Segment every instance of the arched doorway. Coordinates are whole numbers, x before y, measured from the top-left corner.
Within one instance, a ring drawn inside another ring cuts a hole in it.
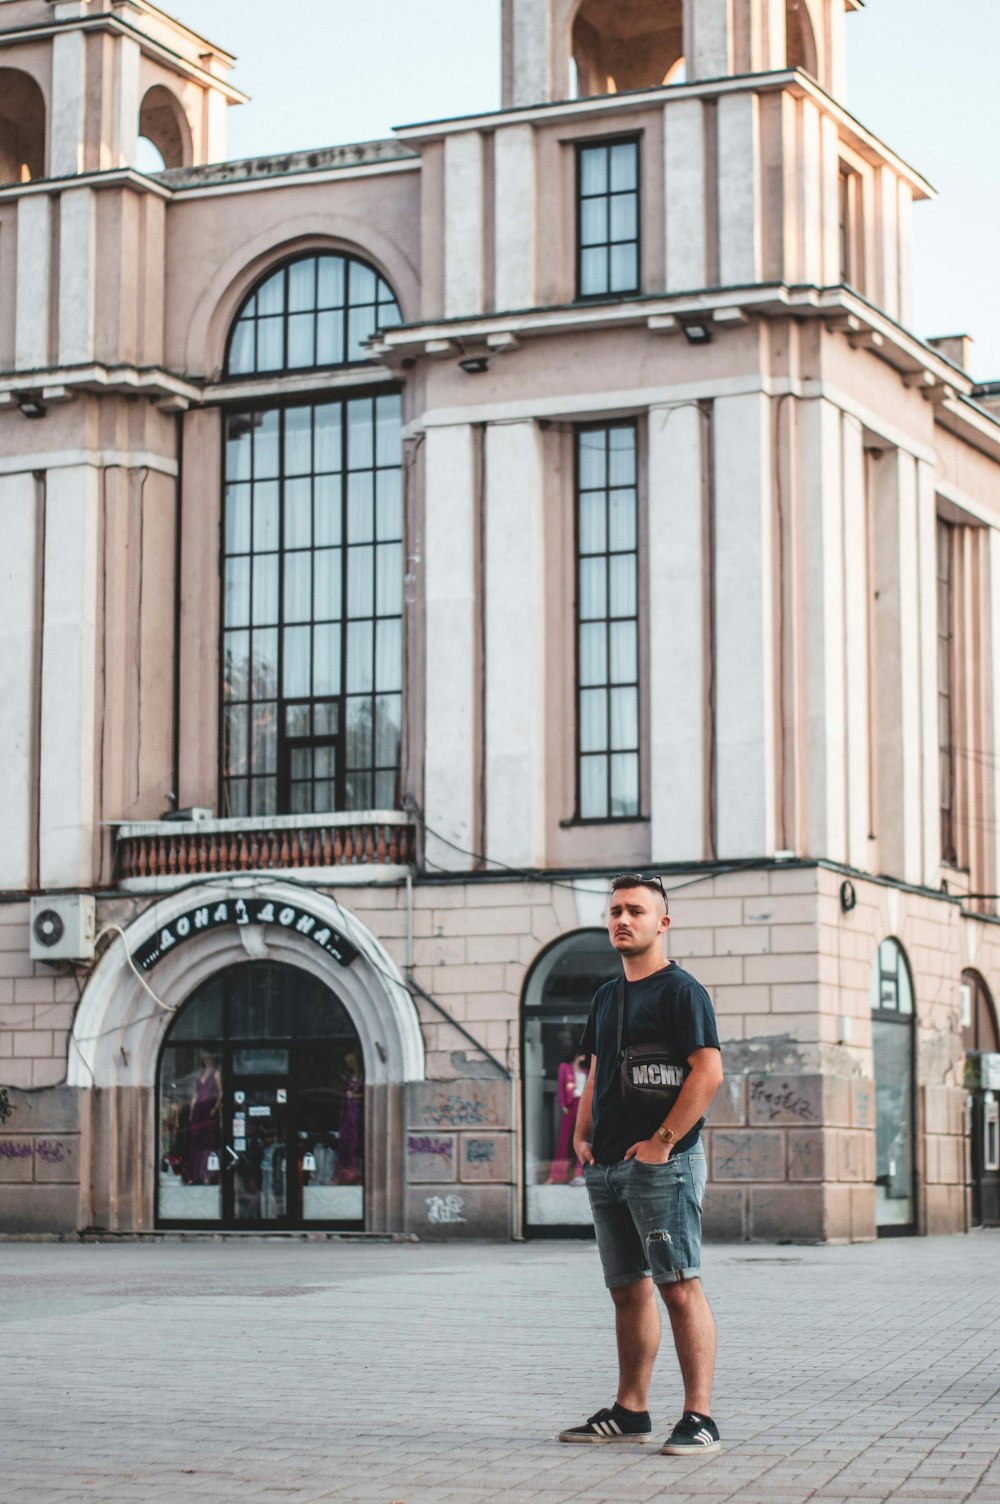
[[[976,1226],[1000,1226],[1000,1031],[993,1002],[982,976],[970,969],[962,974],[962,1029],[966,1060],[965,1083],[969,1093],[968,1102],[969,1169],[971,1197],[971,1223]]]
[[[122,1231],[145,1230],[155,1226],[162,1168],[159,1088],[165,1042],[191,1045],[187,1060],[178,1062],[178,1091],[191,1106],[205,1053],[220,1076],[219,1126],[250,1144],[250,1106],[291,1107],[276,1100],[277,1089],[290,1090],[271,1074],[274,1101],[250,1101],[248,1087],[225,1081],[223,1048],[285,1048],[281,1041],[242,1036],[205,1013],[205,1033],[193,1012],[184,1025],[185,1009],[221,974],[235,975],[257,962],[292,971],[300,994],[343,1005],[360,1046],[363,1088],[364,1224],[371,1232],[401,1231],[405,1220],[401,1122],[405,1084],[425,1078],[424,1046],[416,1010],[389,954],[362,921],[330,895],[270,878],[236,878],[227,883],[199,882],[161,897],[118,933],[103,952],[76,1012],[70,1048],[67,1084],[87,1091],[91,1125],[91,1164],[85,1225]],[[355,1220],[330,1196],[313,1198],[304,1226]],[[226,1092],[244,1091],[245,1120],[246,1134],[235,1135],[236,1111],[222,1120]],[[190,1219],[203,1225],[218,1215],[214,1209]],[[179,1026],[198,1035],[186,1041],[171,1032]],[[299,1039],[316,1039],[300,1022],[295,1029]],[[204,1171],[214,1146],[205,1142]],[[206,1113],[215,1104],[206,1088]],[[337,1025],[344,1048],[350,1036]],[[319,1200],[329,1203],[321,1220]]]
[[[178,1012],[163,1041],[158,1068],[157,1224],[166,1225],[213,1223],[225,1227],[364,1226],[364,1072],[362,1044],[346,1009],[329,986],[290,965],[250,961],[223,969],[201,984]]]
[[[581,1086],[574,1062],[595,991],[602,983],[621,974],[620,962],[602,928],[566,935],[541,954],[526,978],[522,1010],[522,1033],[525,1214],[525,1229],[531,1235],[559,1233],[591,1226],[589,1203],[571,1151],[571,1126],[575,1118],[574,1096]]]
[[[874,1070],[876,1093],[876,1220],[878,1235],[907,1234],[915,1232],[914,1075],[914,998],[909,968],[901,946],[892,938],[881,941],[872,976],[871,993]]]
[[[45,175],[45,103],[41,89],[30,75],[20,70],[0,67],[0,186],[37,180]]]

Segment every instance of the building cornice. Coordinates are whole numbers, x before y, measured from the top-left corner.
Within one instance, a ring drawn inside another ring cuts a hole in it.
[[[790,92],[799,97],[810,97],[824,113],[835,119],[854,150],[876,165],[888,165],[911,186],[917,199],[936,197],[936,191],[927,179],[868,130],[813,79],[799,69],[786,69],[774,72],[737,75],[687,84],[674,84],[570,101],[552,102],[396,127],[393,134],[400,140],[422,145],[465,130],[492,131],[509,124],[550,125],[554,122],[606,117],[684,99],[715,99],[729,94]]]
[[[90,33],[109,33],[127,37],[139,43],[143,53],[161,63],[172,72],[204,87],[211,87],[223,95],[229,104],[249,103],[248,96],[206,68],[184,57],[140,28],[110,13],[55,20],[0,31],[0,41],[5,46],[21,41],[27,42],[75,31]],[[197,34],[179,27],[195,40],[204,43],[207,52],[229,65],[236,61],[232,56],[218,49]],[[172,19],[155,7],[149,6],[150,11]]]

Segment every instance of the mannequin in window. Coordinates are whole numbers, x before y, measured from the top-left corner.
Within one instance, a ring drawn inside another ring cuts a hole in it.
[[[583,1056],[574,1048],[568,1052],[559,1067],[557,1092],[561,1115],[557,1147],[547,1184],[564,1184],[567,1177],[574,1132],[579,1105],[587,1075]],[[576,1158],[572,1184],[583,1184],[583,1170],[580,1161]]]
[[[215,1155],[218,1164],[220,1140],[220,1120],[222,1097],[221,1076],[213,1056],[204,1053],[201,1058],[201,1067],[190,1106],[190,1129],[187,1182],[191,1185],[217,1185],[219,1181],[219,1169],[209,1169],[210,1156]]]
[[[356,1184],[362,1180],[363,1152],[363,1112],[364,1090],[360,1061],[356,1051],[349,1051],[344,1060],[344,1081],[339,1123],[339,1138],[334,1183],[345,1184]]]

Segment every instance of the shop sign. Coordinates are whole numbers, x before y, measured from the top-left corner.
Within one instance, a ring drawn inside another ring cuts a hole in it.
[[[160,929],[155,936],[138,949],[133,958],[143,972],[150,972],[174,947],[204,932],[228,925],[244,926],[252,924],[287,929],[318,945],[342,966],[349,966],[359,954],[358,950],[343,934],[298,905],[282,904],[269,900],[240,898],[201,905],[187,912]]]
[[[985,1052],[980,1057],[980,1083],[983,1088],[989,1090],[1000,1090],[1000,1053],[992,1052]]]

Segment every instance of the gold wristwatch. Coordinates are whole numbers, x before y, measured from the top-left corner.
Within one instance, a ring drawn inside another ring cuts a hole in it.
[[[671,1129],[662,1125],[656,1129],[656,1134],[668,1147],[676,1142],[676,1133]]]

